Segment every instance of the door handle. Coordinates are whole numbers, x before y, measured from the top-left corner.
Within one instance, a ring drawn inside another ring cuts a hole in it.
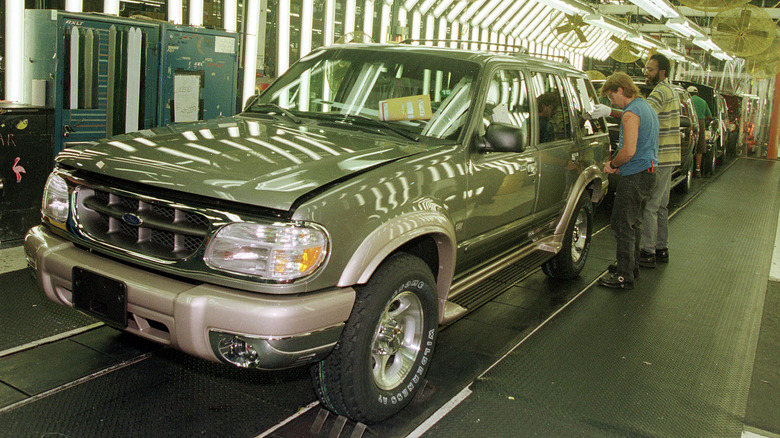
[[[528,174],[532,176],[536,174],[537,172],[537,167],[536,160],[533,158],[526,158],[521,160],[522,163],[523,161],[526,165],[526,170]]]

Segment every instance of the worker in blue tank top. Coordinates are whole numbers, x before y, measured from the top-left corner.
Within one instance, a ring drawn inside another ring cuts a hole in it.
[[[627,74],[619,72],[610,76],[600,90],[601,94],[608,97],[612,105],[622,109],[619,148],[609,161],[605,163],[604,171],[610,174],[618,174],[619,178],[611,218],[611,227],[617,241],[617,262],[609,267],[610,275],[599,279],[599,284],[606,287],[631,290],[638,275],[637,261],[639,256],[642,230],[642,214],[644,206],[656,183],[656,177],[654,170],[658,164],[659,134],[659,120],[657,114],[644,99],[639,97],[639,90]],[[598,105],[590,115],[594,118],[603,117],[612,113],[611,108],[605,105]]]

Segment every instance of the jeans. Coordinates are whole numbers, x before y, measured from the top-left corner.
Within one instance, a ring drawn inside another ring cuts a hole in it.
[[[621,176],[617,186],[611,217],[611,228],[617,241],[617,274],[621,276],[627,281],[634,282],[634,270],[637,265],[636,261],[639,255],[642,227],[642,214],[647,200],[656,184],[656,174],[644,171],[639,173],[627,176]]]
[[[656,249],[666,249],[668,245],[668,205],[670,193],[671,177],[673,170],[673,166],[656,167],[657,180],[656,185],[645,205],[643,216],[643,230],[640,248],[646,252],[655,253]]]

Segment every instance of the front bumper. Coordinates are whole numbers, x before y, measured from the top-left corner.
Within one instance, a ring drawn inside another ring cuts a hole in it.
[[[341,288],[294,296],[258,294],[210,284],[197,284],[178,280],[113,260],[77,247],[69,241],[51,233],[42,225],[30,230],[25,238],[25,249],[28,266],[33,269],[41,287],[48,298],[60,304],[73,307],[72,286],[72,272],[74,267],[80,267],[125,283],[127,292],[128,325],[124,330],[147,339],[168,345],[192,355],[213,361],[231,362],[222,355],[214,340],[216,336],[236,335],[252,344],[258,360],[248,365],[232,362],[236,365],[265,369],[286,368],[319,360],[328,354],[336,343],[351,312],[355,299],[355,291],[351,288]]]

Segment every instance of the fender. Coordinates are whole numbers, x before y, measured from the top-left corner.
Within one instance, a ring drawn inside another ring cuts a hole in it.
[[[579,201],[586,189],[593,183],[593,191],[591,198],[591,202],[599,202],[607,191],[608,185],[608,180],[596,164],[592,164],[583,170],[573,185],[561,218],[555,229],[555,237],[562,239],[570,220],[574,214]]]
[[[438,250],[439,264],[436,287],[439,301],[439,314],[443,315],[444,307],[454,274],[456,254],[456,243],[455,232],[451,219],[444,214],[442,210],[422,210],[408,213],[391,219],[375,229],[365,238],[348,262],[338,282],[338,286],[343,287],[366,283],[383,260],[400,247],[418,237],[428,235],[434,238]]]

